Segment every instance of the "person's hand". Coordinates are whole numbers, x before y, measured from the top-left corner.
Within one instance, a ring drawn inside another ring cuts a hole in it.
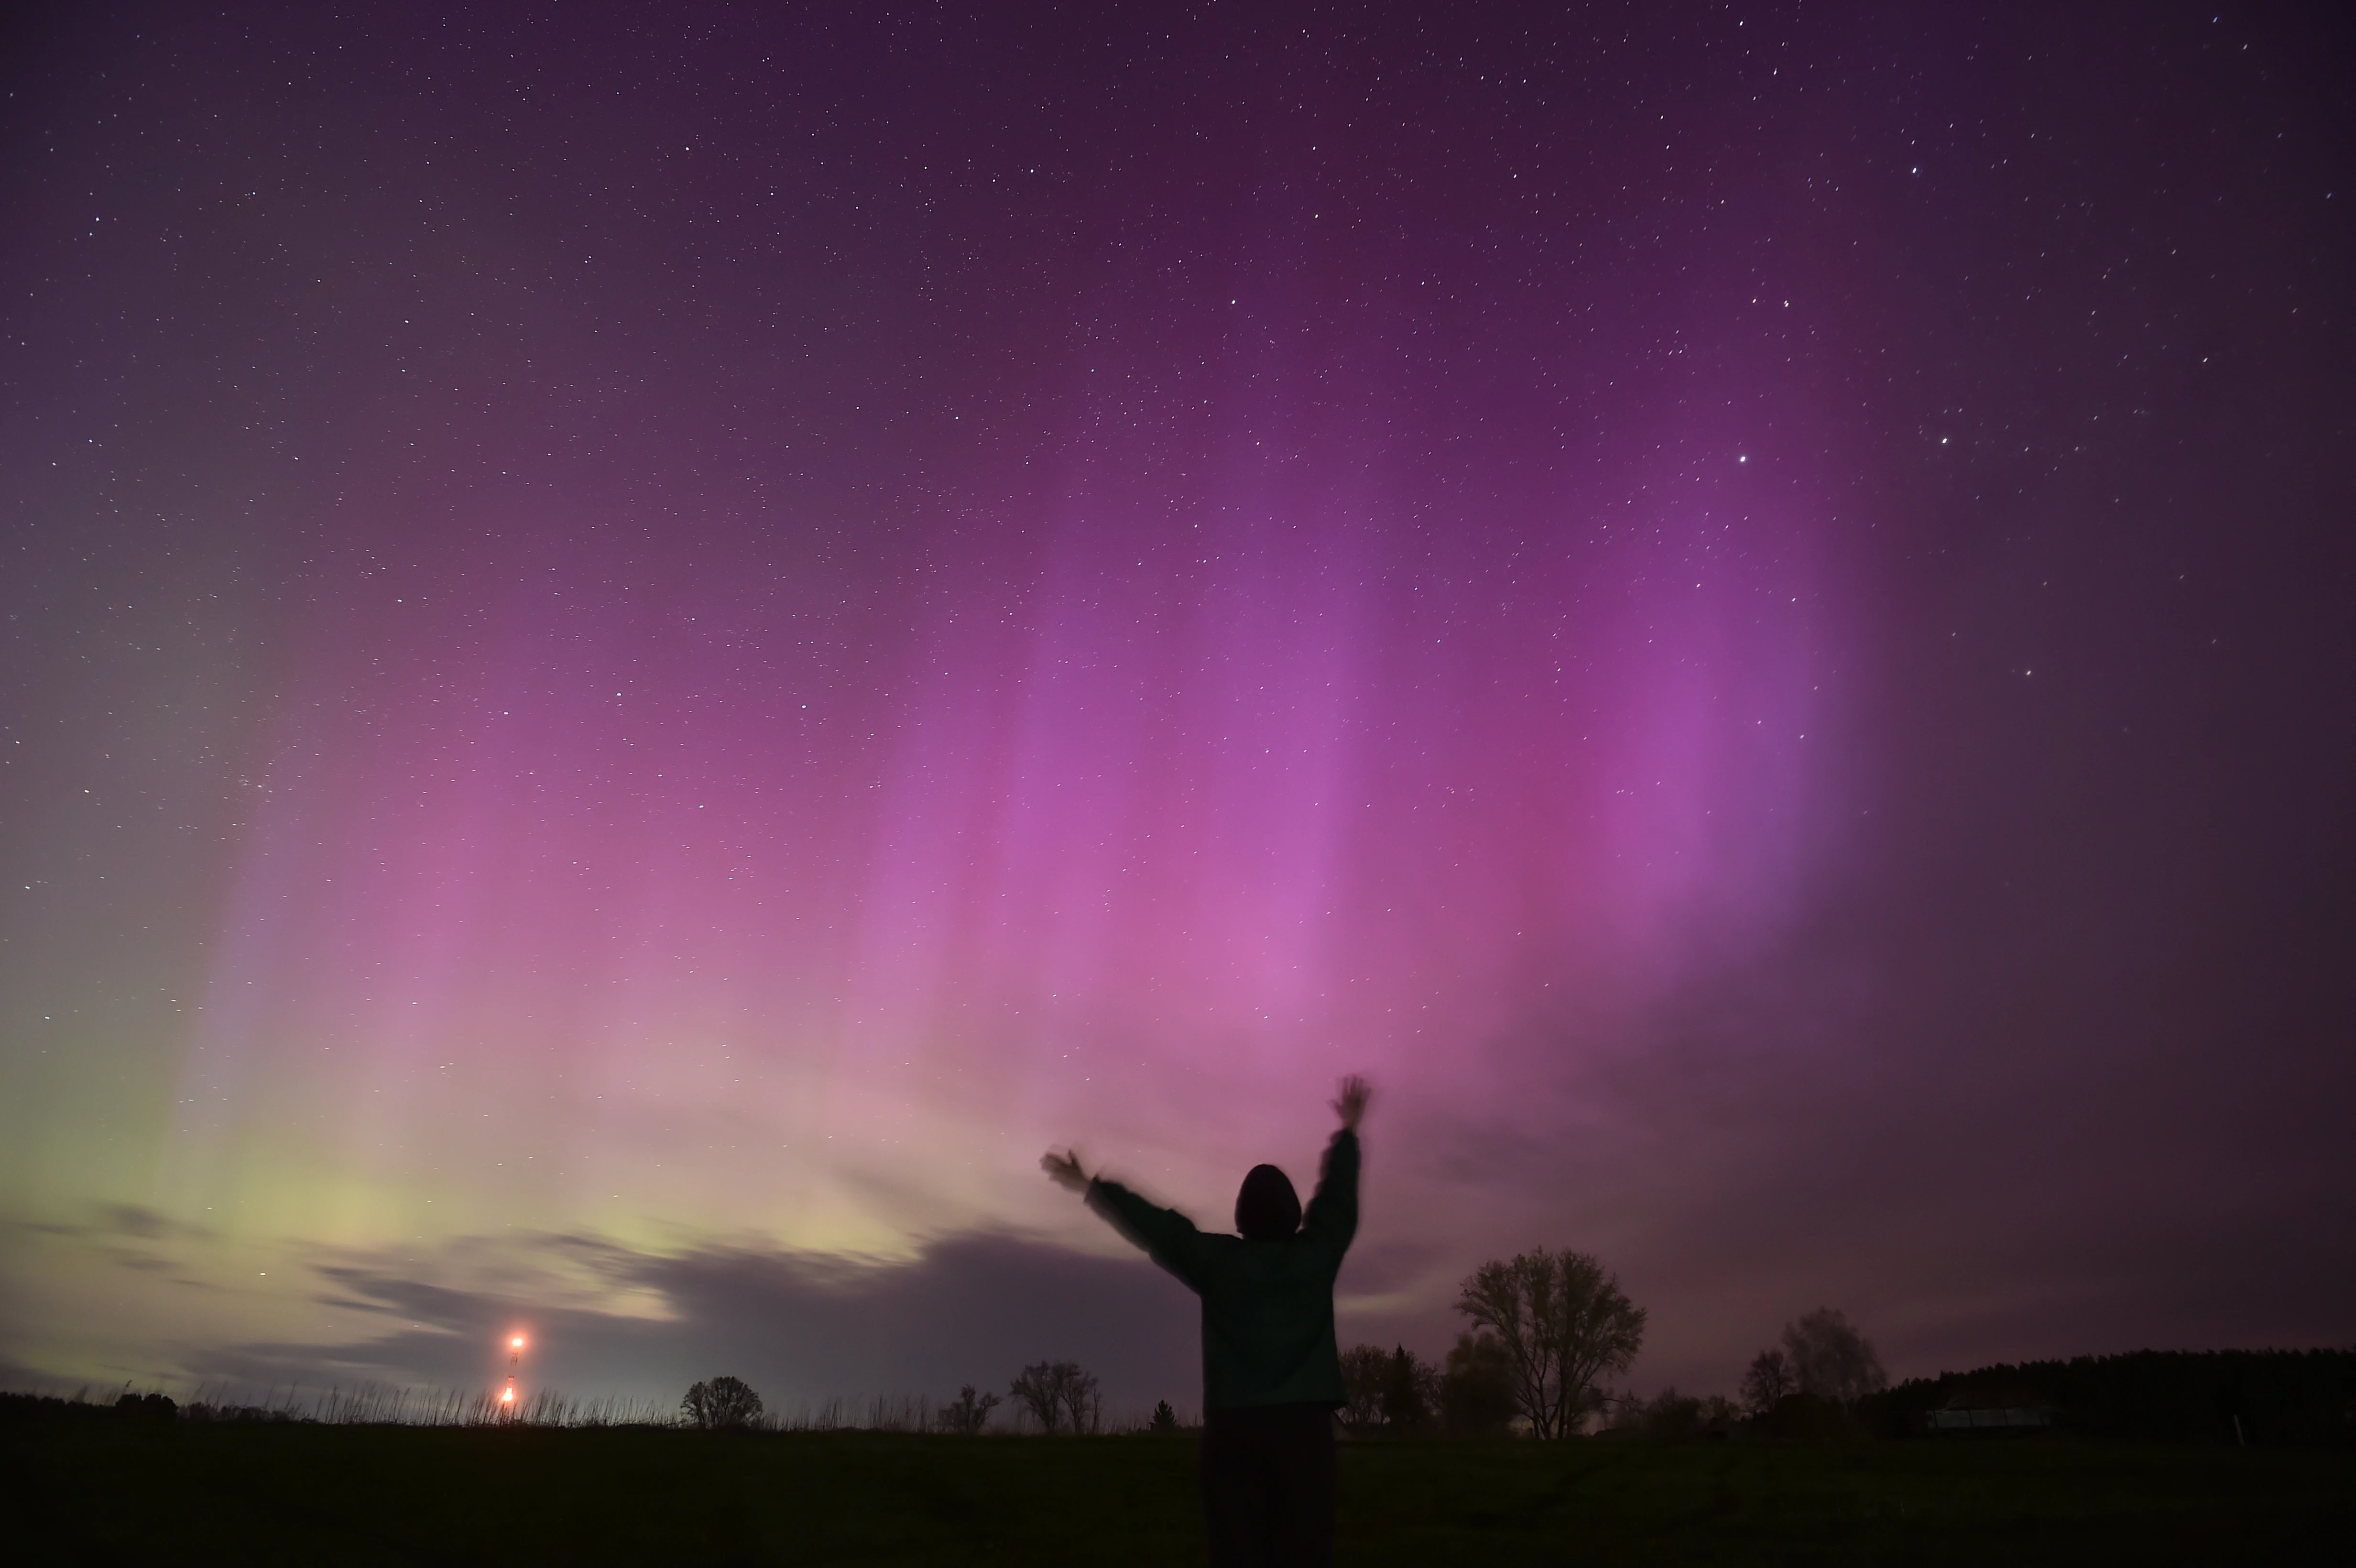
[[[1083,1168],[1075,1150],[1059,1155],[1052,1151],[1042,1157],[1041,1166],[1049,1177],[1058,1184],[1075,1191],[1086,1191],[1092,1179]]]
[[[1351,1074],[1342,1081],[1339,1096],[1333,1104],[1333,1108],[1339,1116],[1345,1130],[1355,1131],[1371,1100],[1371,1086],[1362,1075]]]

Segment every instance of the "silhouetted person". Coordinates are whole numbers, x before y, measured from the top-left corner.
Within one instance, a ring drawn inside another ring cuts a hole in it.
[[[1364,1079],[1352,1075],[1333,1104],[1343,1124],[1329,1144],[1305,1218],[1291,1181],[1273,1165],[1256,1166],[1243,1181],[1235,1210],[1238,1236],[1205,1233],[1183,1215],[1147,1201],[1117,1182],[1087,1177],[1075,1153],[1044,1156],[1041,1164],[1057,1182],[1086,1193],[1087,1202],[1201,1297],[1205,1410],[1201,1478],[1214,1565],[1322,1565],[1330,1562],[1334,1512],[1333,1410],[1345,1403],[1333,1314],[1333,1284],[1356,1226],[1359,1150],[1355,1131],[1371,1094]]]

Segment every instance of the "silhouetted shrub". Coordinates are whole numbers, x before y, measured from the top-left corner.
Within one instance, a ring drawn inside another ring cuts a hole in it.
[[[198,1401],[186,1407],[183,1416],[186,1420],[203,1423],[279,1424],[291,1423],[296,1419],[290,1412],[247,1405],[216,1405]]]
[[[1342,1353],[1340,1360],[1346,1402],[1336,1413],[1345,1430],[1356,1436],[1382,1435],[1403,1436],[1428,1433],[1438,1419],[1443,1403],[1441,1372],[1399,1345],[1387,1353],[1373,1344],[1359,1344]]]
[[[1157,1435],[1175,1435],[1180,1429],[1174,1411],[1166,1400],[1158,1401],[1148,1424],[1148,1433]]]
[[[755,1424],[764,1412],[761,1397],[742,1381],[728,1375],[693,1384],[681,1400],[681,1410],[691,1424],[701,1430],[743,1429]]]
[[[126,1392],[115,1402],[114,1410],[118,1417],[148,1422],[169,1422],[174,1420],[178,1413],[176,1402],[162,1393],[136,1394]]]
[[[1515,1409],[1509,1359],[1504,1346],[1492,1334],[1462,1332],[1449,1354],[1438,1384],[1442,1429],[1452,1437],[1485,1437],[1505,1435],[1510,1430]]]
[[[943,1431],[955,1435],[978,1435],[982,1432],[991,1411],[1001,1402],[994,1392],[978,1395],[973,1385],[962,1385],[958,1399],[943,1406],[938,1418]]]

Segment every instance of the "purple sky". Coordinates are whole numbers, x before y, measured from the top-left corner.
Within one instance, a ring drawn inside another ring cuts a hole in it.
[[[1653,1317],[1633,1385],[1719,1392],[1799,1312],[1846,1308],[1901,1376],[2033,1355],[2356,1340],[2356,581],[2351,31],[2288,10],[1826,5],[1292,9],[1227,5],[1128,10],[519,7],[466,16],[62,7],[10,23],[0,112],[0,1369],[15,1382],[477,1384],[519,1327],[541,1382],[671,1399],[691,1377],[738,1373],[776,1403],[1001,1384],[1027,1360],[1082,1359],[1121,1406],[1199,1398],[1191,1300],[1036,1171],[1053,1142],[1216,1225],[1258,1159],[1311,1179],[1338,1074],[1373,1076],[1365,1223],[1340,1286],[1344,1337],[1446,1349],[1456,1282],[1483,1259],[1538,1244],[1595,1252]]]

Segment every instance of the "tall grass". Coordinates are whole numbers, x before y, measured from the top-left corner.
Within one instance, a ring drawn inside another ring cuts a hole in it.
[[[859,1430],[901,1433],[926,1433],[937,1430],[936,1413],[928,1396],[898,1396],[877,1394],[867,1399],[863,1410],[855,1407],[841,1395],[834,1395],[804,1403],[792,1412],[768,1411],[752,1424],[755,1430],[795,1433],[821,1433]]]
[[[232,1403],[223,1391],[202,1390],[182,1411],[186,1418],[200,1421],[296,1421],[320,1424],[455,1427],[518,1426],[552,1428],[587,1428],[676,1424],[678,1408],[655,1398],[629,1399],[619,1396],[583,1399],[554,1390],[541,1390],[509,1406],[493,1391],[420,1390],[373,1382],[306,1392],[299,1385],[273,1391],[256,1403]]]
[[[510,1406],[500,1402],[498,1390],[423,1390],[375,1381],[310,1389],[297,1382],[259,1392],[225,1383],[200,1384],[178,1401],[180,1420],[211,1423],[299,1423],[320,1425],[580,1429],[680,1426],[687,1424],[678,1405],[655,1397],[576,1397],[557,1390],[537,1390]],[[874,1394],[859,1403],[837,1394],[806,1402],[789,1410],[768,1410],[749,1424],[752,1431],[813,1435],[861,1431],[898,1434],[938,1434],[944,1428],[929,1395]],[[164,1392],[125,1384],[97,1392],[84,1383],[64,1403],[110,1406],[124,1393]],[[1038,1435],[1037,1423],[1017,1408],[1001,1407],[991,1435]],[[1142,1434],[1150,1418],[1141,1413],[1105,1421],[1099,1430],[1108,1435]]]

